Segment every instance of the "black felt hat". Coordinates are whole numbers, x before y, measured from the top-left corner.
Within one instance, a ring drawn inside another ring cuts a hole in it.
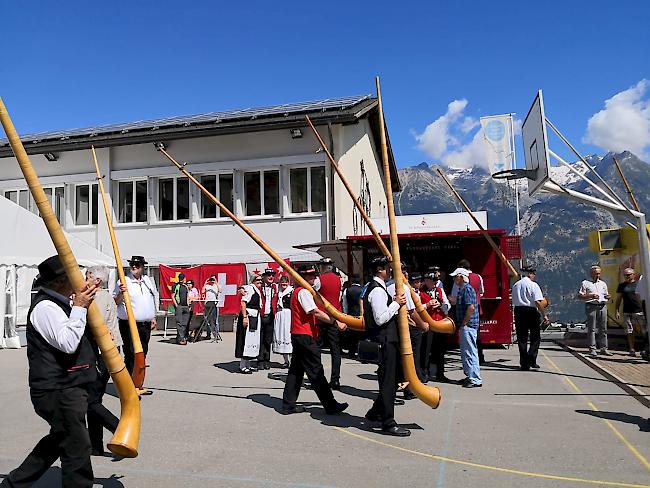
[[[50,282],[66,274],[65,269],[58,255],[56,255],[46,259],[38,265],[39,274],[33,284],[35,286],[40,286]]]
[[[276,271],[274,269],[270,268],[266,268],[262,274],[263,276],[266,275],[275,275],[276,273]]]
[[[317,272],[314,266],[312,265],[303,265],[298,268],[298,272],[302,275],[309,274],[316,274]]]
[[[148,264],[148,263],[143,256],[135,255],[134,254],[131,258],[131,259],[128,260],[129,264],[138,263],[140,263],[144,265]]]

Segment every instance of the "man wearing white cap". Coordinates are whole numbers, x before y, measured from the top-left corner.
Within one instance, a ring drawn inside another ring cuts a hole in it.
[[[476,294],[473,288],[469,283],[469,276],[470,272],[464,268],[458,268],[451,274],[459,290],[456,299],[456,316],[460,339],[460,347],[463,370],[466,376],[461,382],[462,386],[466,388],[474,388],[482,386],[482,380],[480,374],[480,370],[477,345],[477,336],[479,324],[479,319],[478,302]]]

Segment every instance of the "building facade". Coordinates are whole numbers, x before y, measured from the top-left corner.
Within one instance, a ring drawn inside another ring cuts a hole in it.
[[[231,210],[279,254],[294,261],[308,261],[318,258],[313,252],[293,248],[301,244],[326,241],[363,233],[352,202],[305,121],[305,115],[309,115],[352,187],[359,194],[371,217],[386,217],[386,201],[379,143],[377,100],[369,95],[347,98],[228,112],[215,113],[77,130],[21,136],[42,184],[64,229],[110,255],[112,251],[90,148],[96,148],[104,183],[110,201],[113,222],[123,259],[135,254],[146,256],[150,264],[189,265],[208,263],[240,263],[268,261],[266,254],[212,203],[154,147],[159,142]],[[0,194],[32,212],[37,211],[7,140],[0,141]],[[400,187],[390,149],[389,156],[394,190]]]

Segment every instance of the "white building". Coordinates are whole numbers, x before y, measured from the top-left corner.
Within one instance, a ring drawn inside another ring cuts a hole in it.
[[[131,123],[23,136],[22,140],[45,189],[65,230],[110,255],[111,244],[97,191],[97,182],[90,146],[95,145],[111,202],[113,222],[123,259],[135,254],[146,256],[150,264],[188,265],[207,263],[265,262],[270,260],[250,239],[212,204],[155,149],[154,143],[163,142],[168,152],[181,162],[187,162],[187,168],[258,235],[283,257],[298,261],[317,259],[314,253],[292,247],[301,244],[328,241],[364,232],[352,203],[305,121],[305,115],[309,115],[354,189],[361,195],[370,215],[379,219],[387,214],[379,146],[377,99],[370,96],[355,97]],[[3,138],[0,142],[0,194],[35,213],[35,206],[7,140]],[[394,190],[398,190],[399,184],[392,154],[389,150]],[[17,113],[21,107],[10,107]]]

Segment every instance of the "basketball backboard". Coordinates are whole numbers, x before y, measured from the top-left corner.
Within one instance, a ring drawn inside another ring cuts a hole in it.
[[[545,182],[549,180],[549,171],[550,163],[548,147],[548,141],[542,92],[540,89],[522,125],[522,136],[523,140],[526,169],[530,171],[528,179],[528,183],[529,195],[531,196],[541,189]]]

